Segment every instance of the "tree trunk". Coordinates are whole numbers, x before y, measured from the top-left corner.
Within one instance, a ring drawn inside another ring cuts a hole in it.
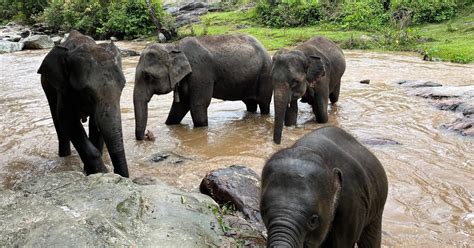
[[[165,33],[162,31],[167,31],[162,27],[161,23],[157,17],[156,14],[155,10],[150,1],[151,0],[145,0],[145,2],[148,8],[153,21],[156,27],[157,31],[157,37],[159,41],[160,39],[160,33]]]

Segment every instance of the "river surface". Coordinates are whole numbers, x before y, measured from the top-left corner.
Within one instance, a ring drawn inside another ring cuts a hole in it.
[[[369,146],[385,167],[389,181],[389,195],[385,208],[383,224],[383,247],[474,247],[474,139],[463,137],[454,132],[438,128],[441,124],[450,122],[457,118],[455,113],[437,110],[425,99],[407,95],[405,91],[393,81],[406,79],[432,80],[449,86],[474,85],[474,66],[435,62],[426,62],[412,54],[388,53],[373,53],[358,51],[346,51],[347,69],[344,75],[340,98],[338,104],[330,107],[329,125],[341,126],[359,139],[384,138],[395,140],[402,145]],[[316,124],[310,106],[301,102],[297,128],[284,128],[282,145],[276,145],[272,143],[273,108],[270,116],[246,113],[243,102],[228,102],[213,100],[209,109],[209,126],[205,128],[194,128],[189,113],[184,119],[181,125],[169,126],[164,125],[172,100],[172,95],[154,96],[149,105],[148,127],[155,135],[157,141],[136,141],[134,137],[134,118],[132,98],[135,68],[139,57],[123,58],[124,72],[128,80],[121,99],[124,140],[131,178],[151,177],[164,181],[187,191],[197,191],[201,179],[210,170],[236,164],[243,164],[260,173],[265,161],[277,150],[289,146],[305,134],[323,125]],[[74,148],[72,156],[60,159],[57,154],[57,139],[46,98],[41,88],[39,76],[36,71],[48,50],[39,50],[0,55],[0,184],[4,189],[13,187],[17,181],[59,171],[81,170],[81,162]],[[151,161],[152,155],[158,153],[173,153],[184,157],[183,163],[156,163]],[[144,44],[119,42],[118,46],[141,51]],[[369,86],[358,82],[363,79],[371,79]],[[105,162],[110,165],[109,157],[104,155]]]

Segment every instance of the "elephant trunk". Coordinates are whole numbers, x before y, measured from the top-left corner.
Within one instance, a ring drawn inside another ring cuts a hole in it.
[[[121,119],[120,104],[119,100],[112,102],[108,102],[100,104],[97,109],[95,114],[95,118],[97,122],[97,125],[103,137],[113,164],[114,168],[114,172],[124,177],[129,177],[126,158],[124,150],[123,137]],[[116,98],[120,100],[120,97]]]
[[[282,86],[278,85],[280,86],[275,86],[274,93],[274,107],[275,111],[274,132],[273,139],[276,144],[280,144],[281,142],[282,131],[284,123],[286,113],[288,105],[290,101],[290,91],[287,85],[287,87]]]
[[[137,140],[143,140],[145,136],[145,130],[147,125],[148,113],[148,103],[151,98],[151,96],[146,96],[146,94],[143,94],[141,90],[139,90],[137,86],[135,86],[134,91],[134,98],[133,102],[134,102],[135,124],[135,136]]]
[[[277,220],[269,223],[268,230],[267,247],[288,247],[297,248],[302,247],[303,242],[299,234],[299,230],[295,224],[290,221],[286,220]]]

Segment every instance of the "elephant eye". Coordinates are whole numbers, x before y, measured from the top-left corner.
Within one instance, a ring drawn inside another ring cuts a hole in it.
[[[319,225],[320,224],[319,217],[319,216],[315,214],[316,215],[312,215],[308,222],[308,227],[312,230],[316,229]]]

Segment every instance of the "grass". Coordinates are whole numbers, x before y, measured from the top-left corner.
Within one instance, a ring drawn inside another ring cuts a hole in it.
[[[438,24],[432,24],[420,27],[420,36],[428,38],[428,42],[417,46],[422,49],[432,58],[439,58],[442,60],[447,60],[458,63],[468,63],[474,61],[474,13],[470,13],[469,15],[456,18],[446,23]]]
[[[388,45],[386,39],[384,42],[370,41],[361,41],[360,37],[364,35],[370,37],[384,37],[382,32],[375,32],[351,30],[344,30],[334,24],[324,23],[307,27],[287,28],[270,28],[261,26],[256,23],[254,9],[247,12],[234,11],[226,12],[214,12],[201,17],[202,23],[180,28],[179,33],[182,36],[189,36],[214,35],[234,33],[246,33],[255,36],[269,51],[273,51],[283,48],[291,47],[316,35],[321,35],[329,38],[339,44],[344,48],[355,48],[362,49],[404,51],[422,51],[430,58],[436,60],[450,61],[458,63],[469,63],[474,61],[474,13],[469,13],[461,17],[455,18],[447,23],[439,24],[431,24],[411,28],[411,32],[416,34],[420,38],[414,42],[401,46],[395,43],[395,39]]]

